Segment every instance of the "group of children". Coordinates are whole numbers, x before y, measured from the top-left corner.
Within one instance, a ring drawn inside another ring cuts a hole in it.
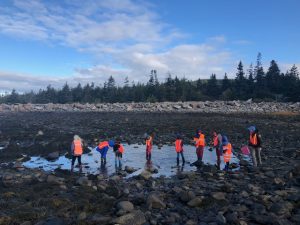
[[[213,148],[209,148],[210,152],[214,148],[215,149],[217,158],[217,167],[220,171],[221,157],[222,155],[225,165],[224,170],[228,171],[232,153],[232,146],[228,139],[226,135],[223,135],[214,131],[212,136],[212,140],[211,145]],[[108,151],[111,146],[115,154],[115,162],[116,166],[122,167],[122,158],[124,151],[124,147],[119,140],[115,141],[112,140],[100,142],[96,149],[101,155],[101,165],[106,165],[106,156]],[[249,141],[249,145],[251,152],[253,164],[255,166],[262,163],[260,154],[261,150],[261,137],[258,130],[254,125],[248,128],[250,134]],[[71,147],[72,156],[72,160],[71,171],[73,171],[75,162],[77,158],[81,173],[82,169],[81,156],[83,152],[82,142],[79,136],[75,134]],[[206,145],[204,133],[199,129],[198,129],[195,136],[193,140],[196,148],[197,160],[202,162],[204,150]],[[177,134],[176,140],[174,144],[177,155],[177,165],[179,165],[179,159],[181,155],[183,165],[185,162],[183,144],[183,140],[181,136]],[[153,135],[147,135],[145,142],[146,146],[146,158],[147,162],[151,162],[151,155],[153,143]]]

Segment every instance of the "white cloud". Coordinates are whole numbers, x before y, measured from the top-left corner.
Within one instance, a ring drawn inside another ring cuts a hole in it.
[[[96,66],[89,68],[74,68],[74,74],[57,78],[42,75],[38,77],[25,74],[0,72],[0,89],[9,89],[26,90],[44,88],[49,84],[61,87],[67,80],[70,84],[91,82],[102,83],[112,74],[120,84],[127,75],[131,80],[144,82],[148,80],[148,75],[152,69],[157,69],[160,80],[165,79],[167,72],[180,77],[184,76],[189,79],[208,78],[212,72],[223,76],[226,70],[235,66],[231,50],[225,50],[223,45],[227,43],[226,37],[222,35],[208,38],[206,43],[186,44],[180,44],[188,34],[183,33],[171,25],[164,23],[155,12],[155,6],[144,1],[124,0],[112,0],[100,1],[88,0],[84,1],[76,0],[53,1],[31,0],[27,1],[15,0],[13,6],[6,8],[0,9],[0,33],[20,38],[33,39],[63,45],[74,48],[81,52],[86,52],[95,56]]]

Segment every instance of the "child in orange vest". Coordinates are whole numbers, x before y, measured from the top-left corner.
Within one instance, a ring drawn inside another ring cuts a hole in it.
[[[149,135],[146,140],[146,159],[147,161],[151,161],[151,153],[153,144],[153,140],[152,136]]]
[[[115,153],[115,166],[121,168],[122,166],[122,156],[124,152],[124,148],[122,144],[121,145],[120,141],[116,141],[115,146],[114,144],[113,149]],[[119,166],[118,164],[119,162]]]
[[[77,135],[74,135],[74,139],[71,146],[72,161],[71,166],[71,171],[72,173],[74,169],[74,165],[77,158],[78,162],[80,168],[80,172],[82,172],[82,169],[81,156],[83,152],[83,147],[81,138]]]
[[[186,163],[185,162],[185,159],[183,153],[183,142],[182,138],[178,135],[177,135],[175,143],[175,148],[177,155],[177,165],[179,165],[179,155],[181,155],[182,160],[182,164]]]

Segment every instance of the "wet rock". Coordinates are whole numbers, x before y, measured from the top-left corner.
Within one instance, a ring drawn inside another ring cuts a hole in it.
[[[129,201],[122,201],[118,203],[117,206],[118,210],[122,210],[126,212],[130,212],[134,210],[134,205]]]
[[[225,200],[226,198],[226,193],[222,192],[214,192],[216,193],[212,193],[212,197],[217,200]]]
[[[12,218],[8,216],[4,215],[0,215],[0,225],[5,225],[10,224],[10,223],[12,220]]]
[[[82,212],[78,215],[77,220],[85,220],[87,217],[86,212]]]
[[[144,178],[142,179],[149,180],[152,176],[152,175],[149,171],[145,170],[141,173],[140,173],[139,177]]]
[[[193,199],[188,202],[187,205],[191,207],[200,207],[202,204],[202,198],[201,197],[197,197]]]
[[[122,192],[119,186],[117,185],[112,185],[114,184],[110,185],[106,188],[105,192],[110,196],[112,196],[116,198],[119,198],[122,194]]]
[[[166,204],[155,194],[150,194],[147,199],[147,206],[149,209],[153,208],[157,209],[161,209],[166,207]]]
[[[146,219],[142,211],[138,210],[137,210],[130,213],[124,215],[115,219],[112,221],[114,224],[127,225],[141,225],[145,223],[146,221]]]
[[[36,135],[37,136],[43,136],[44,134],[45,133],[41,130],[39,130]]]
[[[133,167],[127,166],[125,166],[125,171],[128,173],[132,173],[136,171]]]
[[[275,203],[271,206],[270,211],[276,214],[277,215],[284,215],[288,216],[292,210],[294,208],[292,204],[288,202],[278,202],[280,203]]]
[[[94,223],[104,225],[109,224],[112,219],[112,218],[108,216],[104,216],[95,214],[96,215],[93,215],[90,219],[91,222]]]
[[[20,224],[21,225],[31,225],[33,224],[29,221],[26,221]]]
[[[53,217],[54,218],[49,218],[45,220],[39,222],[34,225],[64,225],[65,223],[65,221],[59,218]]]
[[[179,193],[179,197],[182,202],[188,202],[195,198],[196,197],[194,192],[190,191],[182,191]]]
[[[64,178],[57,177],[53,175],[48,175],[47,178],[47,183],[61,185],[63,185],[65,180]]]
[[[225,225],[226,223],[226,219],[223,215],[223,214],[219,212],[216,218],[216,222],[220,225]]]
[[[48,161],[53,161],[58,159],[59,157],[59,152],[58,151],[54,151],[56,152],[49,153],[46,158]]]
[[[78,185],[85,186],[90,186],[91,188],[92,184],[92,181],[87,178],[89,177],[81,176],[83,177],[79,177],[76,182]]]

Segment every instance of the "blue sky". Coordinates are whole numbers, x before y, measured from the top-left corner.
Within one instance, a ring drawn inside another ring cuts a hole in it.
[[[154,0],[150,1],[142,0],[88,0],[84,1],[76,0],[55,0],[51,1],[41,0],[1,0],[0,5],[0,91],[8,91],[14,88],[20,91],[37,90],[50,84],[56,87],[61,87],[63,83],[67,82],[71,85],[90,82],[101,84],[112,74],[120,85],[127,75],[131,81],[140,82],[146,82],[150,69],[156,69],[160,80],[164,80],[167,73],[190,79],[208,78],[211,73],[216,73],[218,78],[222,78],[226,71],[230,77],[235,77],[235,69],[239,60],[243,60],[246,70],[250,63],[255,63],[257,53],[261,52],[263,56],[263,63],[266,68],[271,59],[275,59],[284,73],[289,68],[294,64],[300,67],[300,15],[297,11],[300,7],[300,1],[294,0],[259,1],[221,0],[167,0]]]

